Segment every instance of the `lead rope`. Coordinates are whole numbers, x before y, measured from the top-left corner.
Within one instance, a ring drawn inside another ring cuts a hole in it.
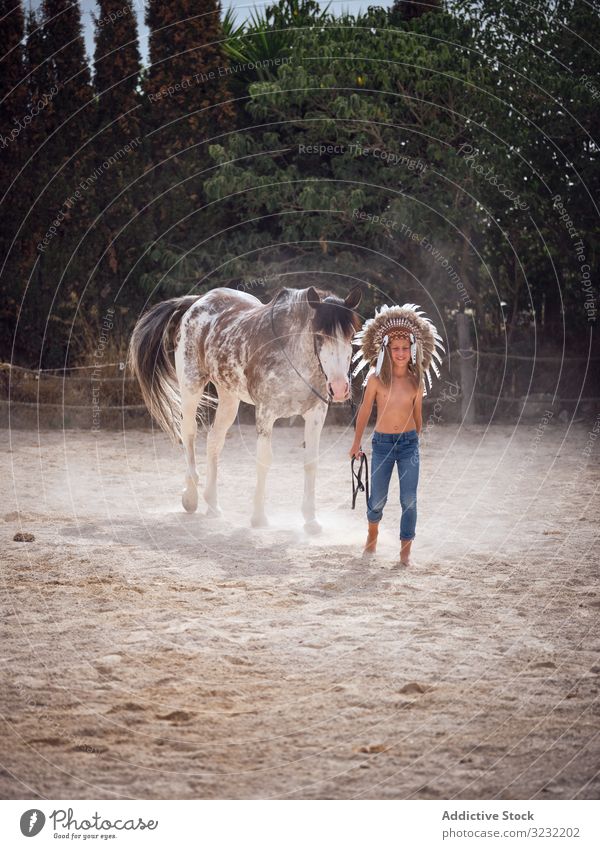
[[[363,452],[361,454],[358,475],[353,468],[357,457],[351,459],[352,504],[352,509],[355,509],[358,492],[365,492],[366,502],[368,507],[369,493],[369,472],[367,455]],[[351,366],[349,371],[350,391],[350,404],[353,430],[356,431],[356,423],[357,411],[360,407],[364,397],[365,387],[362,388],[361,399],[358,408],[354,401],[354,389],[352,379],[352,368]],[[365,481],[363,485],[362,478],[363,466],[365,473]]]
[[[352,458],[351,464],[352,486],[352,509],[355,510],[356,500],[359,492],[365,492],[367,507],[369,499],[369,472],[366,454],[362,453],[360,459],[358,473],[355,472],[354,465],[356,461],[355,457]],[[363,484],[362,478],[363,468],[365,473],[365,480]]]

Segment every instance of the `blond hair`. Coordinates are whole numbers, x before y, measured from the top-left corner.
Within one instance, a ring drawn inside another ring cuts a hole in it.
[[[404,332],[389,333],[389,340],[384,349],[384,356],[379,376],[379,378],[386,387],[391,386],[392,380],[393,365],[390,350],[391,342],[396,339],[402,338],[410,340],[409,334]],[[421,365],[422,361],[421,343],[417,340],[417,350],[416,363],[411,356],[408,367],[408,372],[413,379],[417,387],[424,387],[424,378],[423,369]]]

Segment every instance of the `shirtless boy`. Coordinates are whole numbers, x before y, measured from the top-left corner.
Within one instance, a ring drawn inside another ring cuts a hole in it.
[[[402,512],[400,527],[400,560],[403,565],[411,565],[410,554],[415,532],[417,513],[416,497],[419,474],[419,435],[422,429],[422,414],[423,378],[417,377],[417,370],[411,368],[411,344],[409,336],[397,334],[389,339],[379,376],[372,372],[367,383],[362,403],[357,416],[354,440],[349,453],[352,458],[362,453],[361,440],[371,414],[373,403],[376,403],[377,417],[372,443],[371,486],[367,512],[368,534],[364,554],[373,554],[376,549],[379,524],[387,498],[390,479],[394,466],[397,467],[400,485],[400,501]]]

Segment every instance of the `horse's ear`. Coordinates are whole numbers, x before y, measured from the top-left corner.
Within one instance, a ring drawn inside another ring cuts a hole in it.
[[[345,299],[344,304],[350,309],[355,309],[359,304],[362,298],[362,292],[360,286],[356,285],[350,292]]]
[[[320,305],[321,299],[318,293],[312,286],[307,289],[307,300],[310,306],[315,309]]]

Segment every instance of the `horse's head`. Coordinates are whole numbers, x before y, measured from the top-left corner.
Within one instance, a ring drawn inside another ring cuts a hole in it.
[[[343,402],[349,398],[351,388],[349,374],[352,351],[351,341],[360,325],[360,320],[354,311],[360,302],[362,295],[360,288],[356,285],[344,300],[332,294],[322,297],[312,286],[307,289],[307,300],[314,311],[313,322],[313,330],[316,340],[316,350],[322,367],[326,377],[328,394],[333,402]]]

